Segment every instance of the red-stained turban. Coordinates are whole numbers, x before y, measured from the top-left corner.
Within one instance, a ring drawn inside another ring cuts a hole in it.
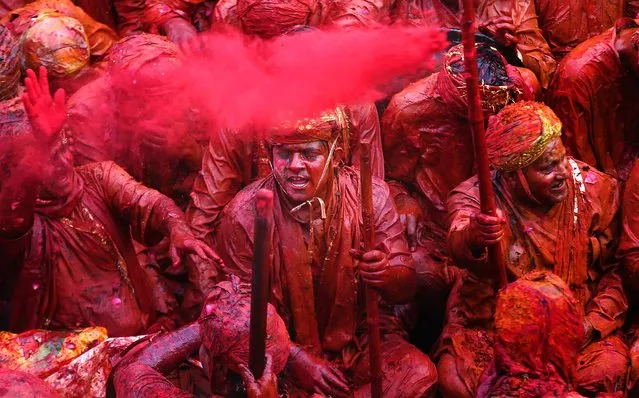
[[[248,35],[258,36],[266,39],[276,37],[284,34],[297,25],[314,25],[321,9],[319,0],[237,0],[237,15],[244,33]]]
[[[41,12],[23,36],[23,53],[25,66],[32,69],[37,70],[40,66],[44,66],[53,78],[67,78],[73,76],[90,63],[90,46],[83,25],[76,19],[64,16],[56,12]]]
[[[518,102],[505,107],[497,115],[490,118],[486,134],[488,156],[492,167],[497,170],[509,172],[524,168],[530,165],[542,155],[549,144],[561,136],[562,123],[550,108],[544,104],[535,102]]]
[[[0,101],[8,99],[16,96],[21,72],[20,63],[21,52],[19,43],[6,26],[0,24]]]
[[[205,302],[199,322],[202,326],[203,343],[215,365],[223,365],[238,374],[242,373],[239,364],[248,366],[249,354],[251,291],[250,284],[240,283],[238,278],[232,277],[231,281],[222,282],[215,286]],[[268,304],[267,312],[266,353],[272,357],[272,370],[275,375],[282,371],[288,359],[290,344],[290,339],[285,324],[272,305]]]
[[[285,123],[272,131],[272,135],[269,138],[270,145],[294,144],[311,142],[316,141],[324,141],[331,143],[337,138],[339,143],[348,142],[348,138],[350,133],[350,119],[345,108],[340,106],[333,110],[323,112],[318,116],[314,118],[306,118],[293,123],[289,122]]]

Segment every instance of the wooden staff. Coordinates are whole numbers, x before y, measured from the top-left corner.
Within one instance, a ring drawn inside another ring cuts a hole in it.
[[[467,91],[469,111],[469,118],[473,139],[475,157],[477,165],[480,193],[480,203],[482,213],[492,216],[497,216],[494,191],[492,185],[492,181],[486,145],[484,120],[480,94],[475,39],[475,13],[473,0],[463,0],[463,11],[462,40],[464,49],[465,77]],[[507,282],[506,270],[500,244],[488,246],[488,257],[489,263],[494,264],[498,272],[500,287],[506,286]]]
[[[252,282],[250,328],[249,357],[249,368],[256,380],[262,376],[266,362],[265,353],[267,321],[267,308],[270,282],[269,277],[269,266],[272,247],[271,246],[270,232],[272,231],[273,213],[273,191],[262,189],[256,193],[256,212],[254,236],[254,252],[252,272]]]
[[[365,296],[367,316],[367,321],[369,332],[370,368],[371,376],[371,398],[382,398],[381,351],[381,342],[379,324],[378,294],[371,286],[365,285]],[[375,229],[373,203],[372,180],[371,153],[371,148],[370,141],[363,141],[361,144],[360,163],[360,181],[363,227],[363,237],[365,252],[367,252],[375,249]]]

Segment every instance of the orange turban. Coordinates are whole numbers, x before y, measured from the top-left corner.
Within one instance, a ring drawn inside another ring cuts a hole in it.
[[[544,104],[535,102],[517,102],[502,109],[497,115],[490,118],[486,134],[486,139],[488,155],[491,165],[496,170],[509,172],[524,168],[530,165],[542,155],[549,144],[561,136],[562,123],[550,108]]]
[[[90,63],[90,46],[83,25],[76,19],[64,16],[56,12],[41,12],[23,36],[23,46],[24,58],[26,66],[36,71],[40,66],[44,66],[52,77],[59,78],[72,77]]]
[[[314,25],[320,11],[320,4],[318,0],[237,0],[237,13],[243,32],[248,35],[258,36],[267,39],[279,36],[284,34],[296,26],[301,25]]]

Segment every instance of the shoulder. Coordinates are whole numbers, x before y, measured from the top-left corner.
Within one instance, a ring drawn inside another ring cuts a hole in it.
[[[577,85],[584,82],[588,88],[589,86],[588,81],[614,77],[614,73],[609,73],[617,68],[618,62],[616,53],[610,44],[611,36],[611,32],[607,31],[584,42],[579,45],[568,54],[558,65],[554,80],[554,87],[566,85]]]
[[[117,177],[130,179],[134,179],[120,166],[112,161],[100,161],[86,164],[75,168],[75,170],[82,178],[86,182],[94,181],[95,182],[103,182],[112,178]]]
[[[240,190],[224,209],[221,218],[221,228],[235,226],[247,230],[252,230],[256,216],[255,201],[257,191],[263,188],[270,189],[274,189],[273,177],[269,176],[256,181]]]
[[[411,84],[403,90],[393,96],[384,115],[385,119],[389,115],[408,113],[415,111],[418,106],[434,99],[436,84],[439,73],[435,73],[427,77]]]
[[[578,168],[586,191],[591,194],[589,199],[591,202],[597,200],[604,202],[612,201],[616,203],[619,193],[620,185],[617,179],[600,171],[593,167],[585,163],[573,158],[569,158],[571,163]],[[577,173],[573,170],[573,175]],[[606,205],[606,203],[602,203],[602,205]],[[636,168],[632,170],[634,172]]]

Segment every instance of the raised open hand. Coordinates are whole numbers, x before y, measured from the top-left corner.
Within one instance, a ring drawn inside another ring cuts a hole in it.
[[[46,68],[40,66],[39,79],[33,70],[27,69],[27,76],[25,79],[26,93],[22,95],[22,100],[36,138],[43,140],[48,143],[54,139],[61,130],[65,122],[66,114],[65,93],[63,89],[58,89],[53,98],[51,96]]]

